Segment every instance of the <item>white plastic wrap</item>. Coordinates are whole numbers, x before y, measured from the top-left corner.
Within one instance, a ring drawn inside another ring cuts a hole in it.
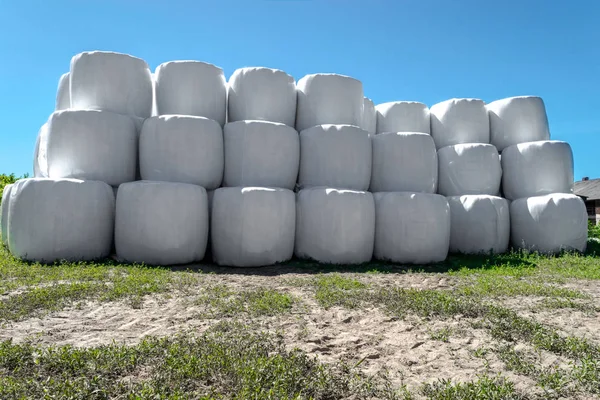
[[[361,82],[351,77],[334,74],[310,74],[300,79],[297,84],[297,103],[296,130],[301,131],[318,125],[333,124],[361,126],[364,103],[363,87]]]
[[[444,261],[448,255],[450,236],[450,210],[446,198],[440,195],[425,193],[395,192],[380,192],[374,193],[376,216],[376,222],[374,255],[376,259],[399,263],[416,264],[426,264]]]
[[[502,186],[504,197],[513,200],[520,198],[544,195],[554,193],[572,193],[574,179],[573,154],[569,144],[562,141],[536,141],[510,146],[504,149],[501,160],[503,172]]]
[[[398,101],[380,104],[376,106],[377,134],[389,132],[413,132],[430,133],[430,112],[428,107],[423,103],[411,101]]]
[[[474,195],[484,194],[496,196],[499,194],[502,177],[502,171],[499,154],[494,146],[488,144],[471,143],[444,147],[438,150],[439,180],[438,193],[447,196]]]
[[[343,189],[367,190],[370,183],[372,163],[372,150],[371,139],[367,132],[355,126],[345,125],[319,125],[300,132],[300,166],[298,182],[300,188],[325,186]]]
[[[115,186],[135,179],[137,160],[137,133],[132,119],[127,116],[105,111],[83,110],[64,110],[53,113],[50,118],[48,124],[47,152],[48,174],[50,178],[71,178],[89,180],[99,180]]]
[[[168,265],[183,264],[202,260],[206,250],[209,225],[208,202],[206,190],[200,186],[182,183],[149,181],[138,181],[120,185],[117,195],[115,229],[115,244],[117,257],[126,261],[158,265]]]
[[[252,267],[270,265],[289,260],[293,256],[296,216],[294,192],[286,189],[248,187],[220,188],[215,191],[212,205],[211,228],[211,241],[213,258],[217,265],[243,267]]]
[[[431,133],[438,149],[447,146],[465,143],[490,143],[490,124],[487,110],[483,101],[478,99],[451,99],[446,101],[436,104],[430,108],[431,129]]]
[[[575,195],[558,193],[541,196],[522,198],[512,201],[510,205],[511,227],[511,242],[513,247],[546,253],[557,253],[564,250],[575,250],[584,252],[587,244],[587,238],[588,218],[585,205],[582,199]]]
[[[10,206],[8,212],[8,230],[9,248],[12,254],[21,259],[50,263],[61,260],[76,261],[86,261],[100,259],[109,256],[113,240],[115,198],[111,187],[102,182],[65,179],[30,178],[18,181],[13,185],[10,195]]]
[[[489,103],[486,107],[488,111],[490,120],[490,133],[491,143],[497,147],[498,151],[502,151],[506,147],[516,144],[535,141],[550,140],[549,125],[544,102],[540,97],[528,96],[521,96],[503,99]]]
[[[434,142],[430,135],[425,133],[388,132],[375,135],[372,139],[373,153],[371,182],[370,187],[370,192],[403,191],[416,192],[435,193],[437,189],[438,169],[438,160]]]
[[[364,100],[362,119],[362,123],[359,125],[362,129],[367,131],[372,137],[376,133],[377,117],[375,106],[372,100],[365,97]]]
[[[57,91],[55,107],[55,111],[71,108],[70,93],[70,73],[67,72],[60,77],[58,86]]]
[[[140,157],[140,172],[143,180],[179,182],[199,185],[209,190],[218,188],[222,183],[224,164],[224,149],[222,128],[217,122],[203,117],[172,115],[153,117],[146,120],[143,126],[139,147]]]
[[[450,251],[463,254],[494,253],[504,253],[508,249],[510,234],[510,213],[508,201],[500,197],[484,195],[449,196],[447,199],[450,206],[451,224]]]
[[[34,177],[48,177],[47,147],[48,128],[48,124],[46,122],[40,129],[37,136],[35,145],[33,161],[33,167]]]
[[[291,127],[295,127],[297,96],[294,78],[283,71],[262,67],[247,67],[238,69],[231,76],[228,85],[228,122],[251,120],[261,120],[281,123]]]
[[[71,58],[70,85],[71,107],[75,109],[91,109],[109,111],[126,115],[133,115],[144,118],[150,117],[152,109],[152,83],[150,69],[144,60],[121,53],[95,51],[81,53]]]
[[[226,80],[222,69],[212,64],[196,61],[173,61],[159,65],[155,72],[156,110],[158,115],[168,115],[172,114],[189,115],[205,117],[216,121],[222,126],[226,123],[227,91]]]
[[[373,197],[370,192],[343,190],[328,188],[314,188],[301,190],[297,195],[296,238],[295,254],[298,258],[311,259],[322,263],[339,264],[358,264],[370,261],[373,255],[373,251],[375,228],[375,211]]]
[[[226,124],[224,130],[225,156],[225,165],[223,186],[236,187],[279,187],[293,190],[295,186],[298,175],[300,152],[300,140],[297,131],[289,126],[279,123],[260,121],[239,121]]]
[[[9,184],[3,187],[2,199],[0,205],[0,226],[1,230],[0,230],[2,237],[2,242],[4,245],[8,245],[8,214],[11,190],[13,185]]]

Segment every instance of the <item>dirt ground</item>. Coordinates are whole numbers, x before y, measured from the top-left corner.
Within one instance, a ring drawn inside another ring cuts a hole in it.
[[[483,357],[475,355],[476,350],[490,345],[494,342],[485,329],[474,329],[469,318],[431,319],[409,316],[403,319],[391,317],[376,307],[349,309],[337,307],[325,309],[317,305],[312,288],[291,284],[295,278],[306,278],[306,274],[264,275],[252,275],[243,272],[205,275],[201,284],[184,293],[148,296],[139,304],[133,306],[127,302],[85,302],[41,318],[33,318],[0,326],[0,340],[12,338],[16,343],[31,338],[37,343],[80,346],[95,346],[114,342],[128,344],[136,343],[146,336],[163,336],[185,331],[202,332],[220,320],[206,317],[202,306],[195,301],[202,293],[205,285],[224,284],[234,289],[247,290],[256,287],[266,287],[290,294],[299,299],[301,305],[282,315],[267,317],[236,316],[235,319],[254,324],[259,329],[282,333],[287,347],[301,349],[327,363],[342,361],[359,368],[368,374],[386,373],[395,386],[406,385],[409,390],[417,389],[422,383],[445,379],[461,382],[476,379],[477,375],[485,372],[493,374],[500,372],[516,384],[516,388],[533,394],[539,391],[532,379],[510,372],[493,353]],[[543,310],[535,307],[539,299],[526,297],[504,299],[501,304],[568,334],[584,337],[600,344],[600,319],[598,315],[569,309]],[[364,282],[380,285],[410,288],[451,290],[455,282],[446,274],[347,274]],[[570,281],[569,286],[590,294],[596,305],[600,299],[600,290],[595,283]],[[567,362],[554,354],[541,352],[542,365],[560,365]],[[431,338],[432,332],[448,329],[450,333],[447,342]]]

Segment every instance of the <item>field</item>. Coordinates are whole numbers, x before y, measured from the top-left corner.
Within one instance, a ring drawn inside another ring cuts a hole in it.
[[[388,264],[331,267],[296,261],[277,266],[252,269],[218,268],[210,264],[168,268],[118,264],[111,260],[100,263],[63,263],[47,266],[19,261],[0,248],[0,399],[218,399],[422,399],[600,399],[600,242],[591,238],[585,255],[565,254],[553,258],[517,252],[499,256],[450,256],[446,262],[416,269]]]

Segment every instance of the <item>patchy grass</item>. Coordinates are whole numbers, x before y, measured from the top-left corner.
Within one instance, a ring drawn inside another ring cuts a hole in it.
[[[320,275],[315,278],[309,279],[307,283],[314,287],[316,300],[322,307],[327,308],[335,306],[340,306],[350,308],[356,308],[363,304],[368,294],[368,286],[356,279],[345,277],[339,274],[331,274],[329,275]]]
[[[479,275],[474,277],[467,277],[461,284],[461,289],[462,293],[468,296],[487,296],[491,297],[504,296],[534,296],[573,299],[589,298],[584,294],[575,290],[531,281],[527,279],[494,275]]]
[[[432,340],[434,340],[444,342],[448,342],[452,332],[450,328],[447,327],[436,330],[430,331],[429,336]]]
[[[278,337],[254,331],[243,325],[221,323],[200,336],[182,335],[171,338],[150,338],[133,347],[113,345],[84,349],[69,347],[41,347],[28,344],[15,345],[8,341],[0,343],[0,399],[44,398],[51,392],[53,398],[150,398],[197,399],[230,398],[234,399],[259,398],[288,399],[311,398],[330,399],[352,397],[357,399],[376,398],[395,398],[394,393],[381,381],[365,377],[343,365],[326,366],[298,350],[286,351]]]
[[[599,307],[589,302],[576,301],[572,299],[556,298],[545,298],[538,304],[538,308],[543,309],[571,309],[581,311],[591,316],[595,315],[600,309]]]
[[[57,263],[53,265],[46,265],[19,261],[2,248],[0,252],[0,296],[4,297],[0,305],[0,321],[15,321],[42,315],[47,312],[61,310],[77,301],[86,300],[111,301],[126,299],[133,305],[139,304],[144,296],[155,293],[163,293],[175,290],[184,291],[197,282],[196,275],[182,272],[173,272],[166,268],[151,268],[140,265],[122,265],[109,261],[102,263]]]
[[[436,400],[508,400],[526,399],[526,397],[516,391],[514,384],[501,377],[490,377],[486,375],[482,375],[476,381],[463,383],[454,383],[449,380],[441,380],[435,383],[424,385],[421,391],[423,395],[429,399]]]
[[[249,290],[236,291],[225,285],[214,285],[203,288],[204,294],[198,297],[195,303],[207,307],[206,314],[212,318],[221,317],[228,317],[235,316],[242,313],[246,313],[252,316],[271,316],[285,313],[290,311],[297,299],[286,293],[282,293],[269,288],[257,288]]]

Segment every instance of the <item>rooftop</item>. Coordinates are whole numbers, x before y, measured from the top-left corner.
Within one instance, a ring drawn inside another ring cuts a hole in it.
[[[580,181],[574,183],[574,192],[576,195],[585,197],[589,200],[600,200],[600,179],[588,179],[584,178],[584,180]]]

